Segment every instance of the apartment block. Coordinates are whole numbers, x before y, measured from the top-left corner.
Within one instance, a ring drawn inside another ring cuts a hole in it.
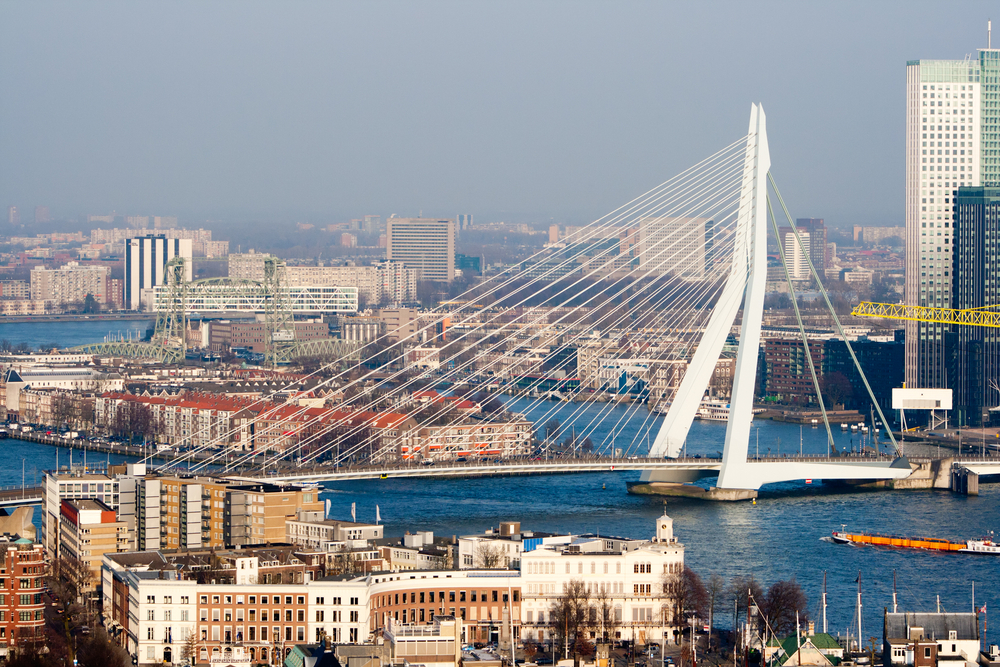
[[[91,294],[98,303],[107,302],[108,282],[110,275],[110,268],[105,266],[82,266],[75,262],[71,262],[58,269],[47,269],[40,267],[33,268],[31,272],[30,287],[31,299],[51,301],[59,305],[70,303],[81,303]]]
[[[129,541],[128,528],[125,522],[118,520],[115,510],[98,500],[81,499],[79,500],[64,500],[61,504],[61,527],[59,552],[62,557],[79,561],[87,566],[91,574],[90,580],[85,582],[84,589],[89,591],[94,590],[100,581],[103,558],[105,554],[129,551],[132,547]]]
[[[450,282],[455,276],[455,221],[448,219],[418,218],[390,218],[387,222],[387,259],[402,262],[406,267],[417,271],[420,280],[443,282]]]

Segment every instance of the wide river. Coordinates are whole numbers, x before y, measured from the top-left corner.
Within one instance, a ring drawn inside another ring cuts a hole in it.
[[[834,545],[827,538],[843,524],[855,530],[964,539],[981,536],[1000,527],[1000,484],[981,483],[979,497],[958,496],[946,491],[846,492],[824,488],[822,484],[789,483],[765,487],[757,503],[712,503],[683,499],[663,499],[627,495],[624,482],[639,478],[635,471],[567,475],[459,480],[398,479],[330,484],[322,496],[331,500],[333,518],[348,519],[352,502],[357,504],[359,521],[374,521],[377,505],[389,537],[424,529],[445,536],[480,532],[503,521],[521,521],[522,530],[582,532],[634,537],[652,536],[655,519],[665,511],[674,519],[675,533],[686,546],[685,561],[706,580],[712,572],[728,578],[750,573],[765,583],[796,577],[810,599],[812,619],[819,620],[823,574],[827,573],[829,630],[844,634],[855,615],[858,573],[862,582],[864,635],[880,637],[883,608],[890,607],[894,572],[901,611],[934,611],[939,596],[943,611],[969,611],[972,607],[972,582],[976,582],[976,603],[1000,615],[1000,557],[940,554],[880,548]],[[647,430],[654,436],[659,420],[644,409],[592,405],[585,415],[572,416],[578,405],[517,400],[513,407],[544,423],[554,418],[589,435],[586,424],[593,423],[591,438],[596,446],[614,439],[615,446],[626,450],[631,441],[644,445]],[[4,441],[0,485],[21,484],[23,463],[28,484],[43,470],[56,467],[56,448],[17,440]],[[748,451],[766,453],[798,453],[800,427],[755,419]],[[713,455],[721,449],[725,433],[724,423],[694,422],[688,441],[688,454]],[[825,430],[807,427],[800,431],[803,453],[826,452]],[[858,435],[834,430],[836,447],[847,450],[857,445]],[[1000,620],[990,624],[989,639],[998,640]],[[69,452],[58,450],[59,465],[68,464]],[[107,457],[91,456],[87,463],[107,461]],[[726,612],[720,610],[719,625],[727,625]],[[0,338],[17,339],[0,327]],[[732,610],[732,601],[721,603],[721,610]],[[75,452],[74,462],[82,462],[82,454]]]

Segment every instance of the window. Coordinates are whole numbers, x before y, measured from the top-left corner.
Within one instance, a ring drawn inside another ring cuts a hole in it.
[[[148,595],[147,598],[147,603],[155,603],[155,596],[151,595]]]
[[[301,605],[305,604],[305,597],[303,596],[297,596],[297,604]]]
[[[350,612],[350,621],[353,622],[358,622],[359,620],[359,612],[355,610]]]
[[[155,610],[151,609],[147,610],[147,620],[151,620],[149,621],[155,620]]]
[[[324,611],[322,610],[317,610],[316,613],[316,621],[319,622],[323,622],[324,620]]]
[[[317,597],[316,600],[316,604],[321,605],[325,604],[324,603],[324,598],[322,597]]]
[[[358,605],[359,603],[359,598],[357,597],[354,597],[350,598],[350,604],[353,605]]]
[[[305,618],[305,614],[304,610],[300,609],[297,612],[297,620],[300,622],[304,622]]]
[[[929,647],[925,647],[924,650],[924,657],[926,658],[930,658],[931,656],[931,648]]]

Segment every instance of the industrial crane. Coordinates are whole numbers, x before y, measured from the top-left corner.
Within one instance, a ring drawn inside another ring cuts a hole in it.
[[[1000,312],[996,312],[986,309],[994,306],[970,309],[955,309],[869,302],[861,302],[851,311],[853,316],[915,321],[933,323],[1000,328]]]

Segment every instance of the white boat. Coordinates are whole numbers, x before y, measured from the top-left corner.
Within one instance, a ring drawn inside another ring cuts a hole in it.
[[[730,405],[728,402],[716,400],[708,400],[706,399],[701,401],[700,405],[695,417],[699,419],[715,421],[724,421],[728,420],[730,411]]]
[[[707,399],[702,400],[694,418],[713,421],[724,421],[728,420],[730,411],[730,404],[726,401]],[[751,413],[755,415],[764,412],[764,408],[753,408]]]

